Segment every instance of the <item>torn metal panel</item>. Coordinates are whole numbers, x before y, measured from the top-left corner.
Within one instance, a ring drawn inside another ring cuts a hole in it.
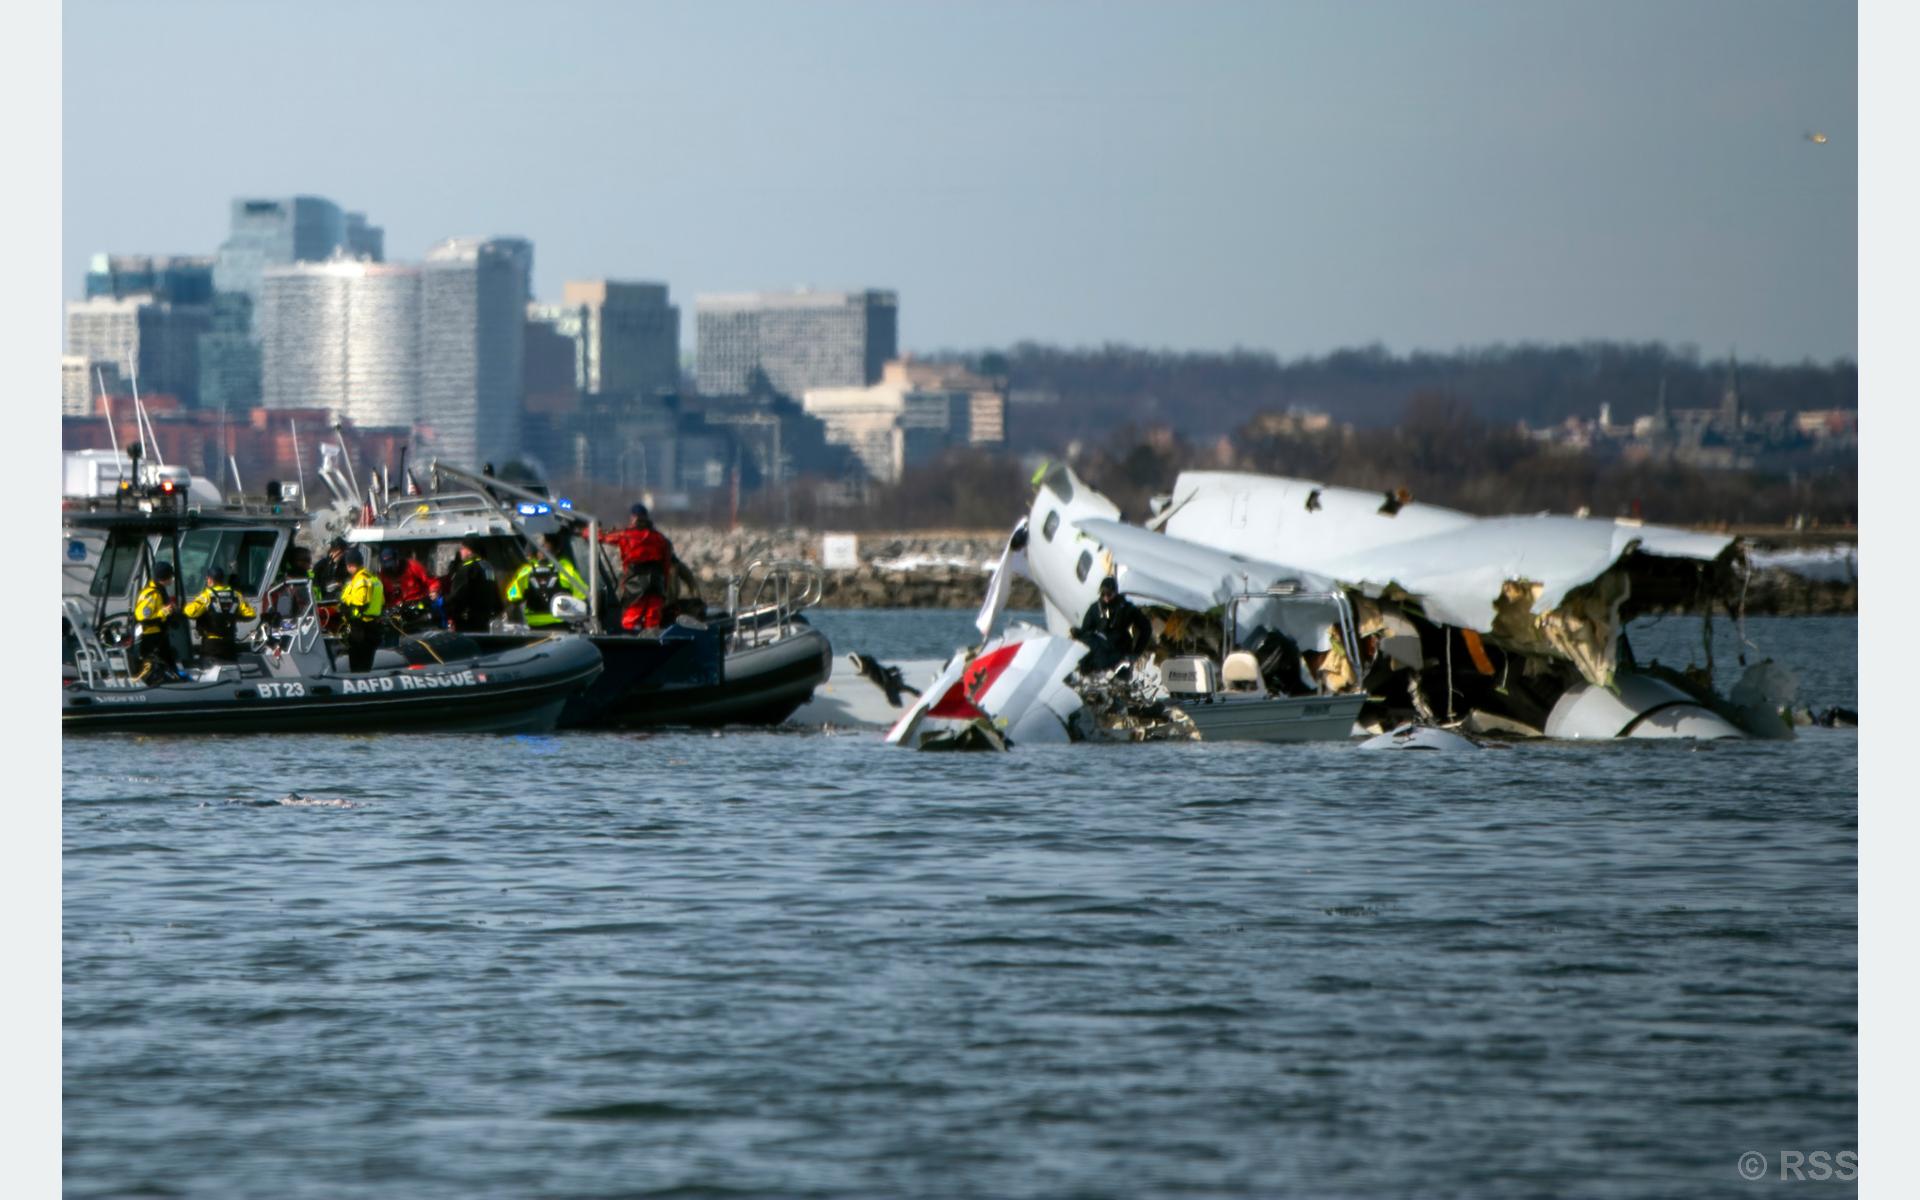
[[[1481,517],[1411,501],[1388,513],[1375,493],[1295,479],[1226,472],[1185,472],[1176,480],[1165,533],[1233,554],[1283,560],[1377,599],[1402,598],[1428,621],[1487,634],[1514,650],[1570,660],[1588,682],[1609,684],[1615,668],[1613,648],[1636,575],[1670,593],[1674,584],[1647,559],[1722,565],[1737,549],[1733,538],[1637,523],[1550,515]]]
[[[1015,526],[991,575],[986,595],[974,624],[982,639],[989,637],[993,626],[1004,610],[1009,597],[1013,578],[1027,575],[1026,547],[1028,534],[1028,521],[1023,518]]]
[[[1620,671],[1612,689],[1579,682],[1566,690],[1549,715],[1544,731],[1547,737],[1564,739],[1667,738],[1719,739],[1745,736],[1736,725],[1672,683],[1652,675]]]
[[[1080,697],[1064,682],[1087,652],[1087,646],[1017,623],[1004,634],[973,651],[959,651],[885,737],[889,744],[931,748],[1005,748],[1016,745],[1070,741],[1072,721],[1081,707]],[[993,736],[966,736],[968,726],[980,726]]]
[[[1100,517],[1077,522],[1083,540],[1099,549],[1102,561],[1111,563],[1121,589],[1134,602],[1198,613],[1220,612],[1231,618],[1242,646],[1255,643],[1262,629],[1279,631],[1306,651],[1324,652],[1332,648],[1331,634],[1343,619],[1337,585],[1331,579],[1280,564],[1216,550]]]

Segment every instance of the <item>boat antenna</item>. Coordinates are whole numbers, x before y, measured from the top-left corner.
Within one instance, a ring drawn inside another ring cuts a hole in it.
[[[230,453],[227,457],[229,465],[235,485],[236,491],[244,497],[244,488],[234,455]]]
[[[109,446],[114,453],[116,466],[122,473],[122,477],[126,478],[126,469],[113,422],[110,396],[104,384],[103,374],[97,364],[94,370],[103,408],[103,413],[109,430]]]
[[[164,459],[159,450],[157,432],[153,432],[152,428],[139,395],[137,377],[137,361],[131,353],[128,358],[130,383],[132,390],[132,400],[135,410],[137,428],[142,440],[143,451],[158,467],[165,467]],[[148,434],[152,433],[152,445],[148,446]]]
[[[354,494],[358,497],[360,490],[356,474],[344,438],[343,423],[337,420],[333,426],[348,473],[348,479]]]
[[[296,422],[293,418],[289,418],[289,424],[294,454],[296,461],[296,469],[300,490],[300,498],[303,511],[311,511],[306,499],[306,489],[304,479],[304,468],[301,454]]]

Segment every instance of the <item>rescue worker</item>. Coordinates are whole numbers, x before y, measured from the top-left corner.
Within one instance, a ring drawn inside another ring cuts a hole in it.
[[[499,590],[480,550],[479,541],[470,537],[461,542],[442,589],[445,614],[456,632],[486,632],[501,606]]]
[[[1148,648],[1153,636],[1151,622],[1140,609],[1120,594],[1115,576],[1102,578],[1097,598],[1086,612],[1080,625],[1070,631],[1070,636],[1089,646],[1089,652],[1080,663],[1082,671],[1099,671],[1136,658]]]
[[[340,593],[340,605],[346,621],[345,637],[350,670],[357,673],[369,670],[381,641],[382,613],[385,605],[383,588],[378,575],[366,569],[363,553],[357,548],[349,548],[341,555],[350,575]]]
[[[389,621],[408,631],[417,630],[433,623],[430,601],[437,585],[419,561],[411,556],[402,556],[398,548],[388,545],[381,548],[379,556],[379,576],[383,587]]]
[[[509,583],[506,595],[508,604],[522,604],[527,625],[534,628],[564,624],[563,619],[552,614],[552,601],[561,594],[569,594],[583,601],[588,599],[588,588],[570,561],[554,554],[556,540],[550,534],[536,558],[522,565]]]
[[[306,598],[302,591],[311,589],[313,571],[311,553],[307,548],[296,544],[289,547],[283,559],[271,593],[271,608],[274,618],[281,622],[290,622],[306,606]]]
[[[671,542],[654,528],[646,505],[637,503],[632,506],[629,525],[626,529],[602,534],[600,541],[618,547],[622,561],[622,576],[619,586],[619,597],[623,605],[621,626],[630,631],[660,628],[664,623],[667,593],[675,571],[696,591],[698,583],[691,570],[675,555]]]
[[[324,603],[334,603],[351,574],[344,557],[348,549],[346,538],[337,536],[330,540],[326,554],[314,567],[312,572],[313,584],[316,601]]]
[[[276,583],[284,582],[290,579],[311,579],[313,572],[313,565],[310,550],[304,546],[296,544],[290,546],[282,562],[277,578]]]
[[[219,567],[209,567],[206,573],[206,587],[184,606],[184,615],[195,623],[201,635],[202,652],[210,660],[217,663],[237,663],[237,624],[240,619],[252,619],[257,615],[243,596],[228,584],[226,575]]]
[[[136,597],[133,615],[138,627],[134,653],[140,666],[135,678],[136,682],[159,682],[178,675],[177,657],[169,636],[169,625],[176,615],[176,605],[166,589],[175,576],[172,563],[161,561],[153,565],[150,577]]]

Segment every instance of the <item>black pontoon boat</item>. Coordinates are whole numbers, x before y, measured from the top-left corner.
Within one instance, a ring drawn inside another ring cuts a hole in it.
[[[580,569],[590,593],[585,610],[565,626],[588,635],[606,666],[595,684],[569,703],[561,717],[561,727],[638,727],[664,725],[778,724],[806,701],[831,672],[832,649],[826,636],[807,623],[802,610],[819,600],[823,581],[813,563],[756,560],[730,583],[723,611],[680,617],[658,630],[627,632],[602,616],[617,611],[617,566],[598,542],[598,519],[547,494],[492,477],[434,462],[426,468],[426,494],[395,497],[376,513],[376,522],[346,531],[346,539],[373,554],[389,545],[418,560],[434,578],[446,575],[461,540],[474,541],[497,583],[502,583],[534,555],[538,539],[551,532],[584,532],[588,552]],[[507,611],[486,632],[469,635],[482,650],[503,651],[542,638],[556,626],[529,627],[526,612]]]

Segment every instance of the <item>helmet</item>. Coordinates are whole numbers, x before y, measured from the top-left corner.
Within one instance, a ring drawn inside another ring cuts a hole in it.
[[[383,546],[379,553],[379,560],[382,567],[399,566],[399,555],[397,549],[392,546]]]
[[[650,516],[647,506],[641,503],[636,503],[631,506],[630,511],[632,517],[649,518]]]
[[[170,581],[174,576],[174,568],[170,562],[162,560],[154,564],[151,574],[153,579],[160,582]]]

